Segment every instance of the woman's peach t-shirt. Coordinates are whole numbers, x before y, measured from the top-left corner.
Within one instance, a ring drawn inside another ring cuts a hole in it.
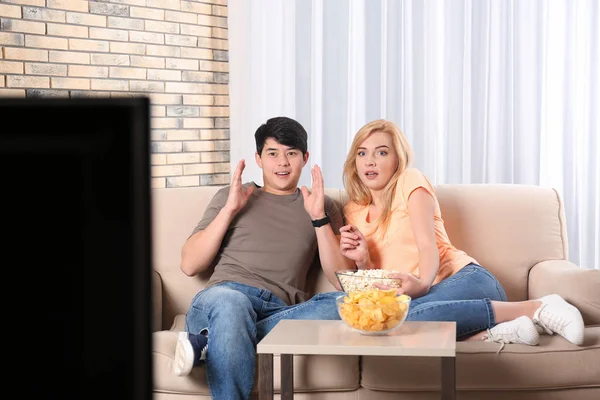
[[[433,187],[426,177],[418,170],[414,168],[409,168],[399,177],[392,208],[392,212],[387,231],[382,238],[381,230],[376,230],[376,224],[367,222],[369,207],[359,205],[351,201],[344,206],[344,212],[347,222],[357,227],[364,235],[367,241],[370,254],[375,267],[388,270],[395,270],[420,276],[419,269],[419,252],[411,225],[408,207],[408,200],[413,191],[419,188],[424,188],[433,198],[435,203],[434,218],[435,235],[440,257],[439,269],[434,284],[452,275],[468,264],[478,262],[463,251],[459,250],[451,244],[444,226],[438,201]]]

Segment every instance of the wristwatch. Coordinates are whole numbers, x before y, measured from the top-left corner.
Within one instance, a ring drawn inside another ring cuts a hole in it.
[[[325,225],[331,222],[329,215],[326,213],[325,212],[325,217],[321,219],[316,220],[312,220],[312,223],[313,227],[320,227]]]

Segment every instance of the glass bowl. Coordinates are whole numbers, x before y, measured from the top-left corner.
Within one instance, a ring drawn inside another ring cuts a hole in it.
[[[342,320],[347,325],[353,330],[364,335],[385,335],[397,329],[404,323],[410,306],[411,298],[406,295],[395,295],[395,289],[385,290],[376,290],[357,292],[351,292],[346,295],[338,296],[336,300],[338,312]]]
[[[392,288],[401,288],[402,279],[390,278],[389,275],[399,271],[395,271],[378,269],[365,269],[363,270],[343,270],[334,272],[341,286],[343,292],[348,292],[365,291],[377,289],[374,285],[376,283],[384,284]]]

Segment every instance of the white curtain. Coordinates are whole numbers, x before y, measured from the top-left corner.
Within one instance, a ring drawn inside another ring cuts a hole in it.
[[[599,138],[600,94],[600,8],[598,0],[285,0],[229,0],[231,135],[231,160],[233,168],[242,157],[249,161],[243,179],[261,182],[260,170],[254,164],[254,130],[269,117],[284,115],[298,119],[309,132],[310,163],[322,166],[327,187],[342,187],[341,168],[354,133],[365,123],[378,117],[393,120],[405,131],[416,152],[415,166],[424,172],[433,183],[507,183],[541,185],[558,189],[566,208],[571,261],[587,268],[600,268],[600,142]],[[300,183],[310,185],[308,172]]]

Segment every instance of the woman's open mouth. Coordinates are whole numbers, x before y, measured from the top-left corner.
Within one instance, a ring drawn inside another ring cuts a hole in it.
[[[378,175],[379,174],[373,171],[367,171],[365,174],[366,178],[371,180],[377,178]]]

